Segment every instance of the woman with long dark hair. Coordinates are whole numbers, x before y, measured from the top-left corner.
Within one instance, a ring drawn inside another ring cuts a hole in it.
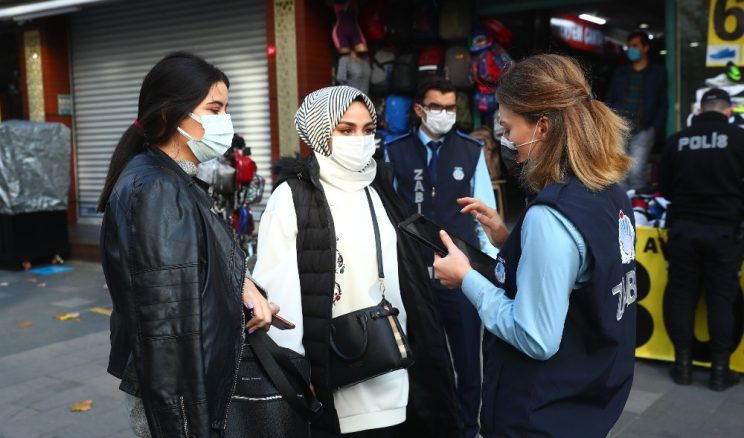
[[[140,91],[137,118],[122,136],[114,151],[98,209],[104,213],[100,242],[103,268],[114,309],[111,318],[111,349],[108,371],[121,380],[120,389],[128,394],[133,428],[138,436],[168,437],[183,436],[207,437],[223,434],[231,396],[234,391],[246,324],[244,310],[253,315],[247,323],[248,331],[267,328],[278,308],[268,303],[247,275],[244,255],[226,224],[213,212],[205,184],[195,178],[197,163],[221,156],[231,144],[233,133],[231,118],[227,113],[229,80],[221,70],[190,53],[178,52],[167,56],[157,63],[145,77]]]

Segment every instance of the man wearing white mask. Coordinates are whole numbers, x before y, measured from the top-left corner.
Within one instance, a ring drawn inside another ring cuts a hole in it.
[[[480,199],[491,208],[496,208],[495,198],[480,141],[453,129],[456,119],[456,90],[449,80],[434,76],[420,83],[415,98],[414,110],[421,124],[413,131],[386,144],[386,158],[394,168],[394,184],[399,195],[406,204],[409,214],[420,213],[436,222],[449,231],[495,258],[499,250],[491,245],[482,228],[473,216],[461,213],[460,198],[473,197]],[[463,295],[446,289],[436,279],[432,279],[438,292],[440,313],[448,338],[453,361],[457,375],[458,392],[467,438],[476,436],[478,429],[477,419],[480,401],[481,375],[480,353],[481,345],[481,322],[476,310]],[[422,256],[430,266],[434,255],[422,250]]]

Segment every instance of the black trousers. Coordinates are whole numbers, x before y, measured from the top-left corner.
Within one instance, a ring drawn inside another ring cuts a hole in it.
[[[438,305],[445,330],[448,339],[455,371],[457,375],[457,392],[465,428],[464,438],[475,438],[479,431],[478,419],[481,400],[482,370],[481,359],[481,342],[482,323],[476,309],[465,296],[460,289],[437,289]]]
[[[691,348],[693,343],[695,313],[701,290],[705,291],[707,310],[711,355],[730,355],[734,348],[733,329],[735,317],[735,304],[740,291],[737,275],[742,263],[742,242],[738,235],[738,229],[732,226],[712,225],[679,220],[673,222],[669,230],[668,254],[669,278],[664,297],[664,318],[669,336],[676,348]]]

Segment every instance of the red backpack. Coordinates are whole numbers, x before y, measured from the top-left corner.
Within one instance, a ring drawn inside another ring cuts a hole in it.
[[[384,39],[385,35],[384,12],[384,6],[382,1],[375,1],[365,4],[361,9],[359,15],[360,26],[366,39],[370,41],[379,41]]]
[[[438,45],[428,45],[423,47],[419,53],[418,60],[418,72],[438,72],[444,64],[444,51],[442,47]]]
[[[234,151],[235,171],[236,171],[235,175],[236,181],[238,185],[249,185],[253,180],[257,170],[257,165],[249,156],[245,156],[241,151]]]

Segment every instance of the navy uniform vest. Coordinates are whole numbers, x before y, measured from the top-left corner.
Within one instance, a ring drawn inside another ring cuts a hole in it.
[[[433,186],[428,172],[427,147],[423,144],[415,132],[393,140],[386,145],[389,159],[392,164],[398,192],[405,204],[408,214],[419,213],[433,220],[449,231],[477,247],[479,246],[476,230],[476,223],[472,216],[461,214],[456,199],[461,197],[472,196],[471,182],[481,153],[482,146],[478,141],[454,130],[442,138],[443,142],[438,152],[437,185]]]
[[[560,212],[576,226],[593,258],[590,282],[572,291],[559,350],[548,361],[534,360],[489,332],[484,337],[484,362],[483,405],[481,417],[483,437],[526,436],[604,437],[619,418],[631,389],[634,367],[636,308],[635,243],[634,220],[630,203],[625,193],[616,184],[598,192],[592,192],[574,178],[569,178],[565,184],[551,184],[541,191],[531,205],[546,205]],[[499,254],[498,284],[512,299],[517,293],[516,274],[521,252],[520,234],[525,212]]]

